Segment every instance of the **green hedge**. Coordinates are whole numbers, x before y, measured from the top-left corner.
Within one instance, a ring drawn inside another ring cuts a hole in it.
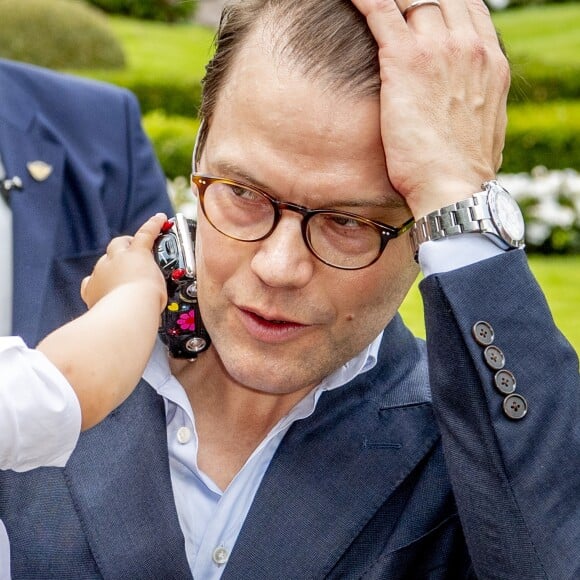
[[[130,73],[115,73],[88,75],[89,76],[127,88],[137,96],[143,113],[147,113],[161,110],[167,115],[183,116],[193,118],[197,117],[201,99],[201,80],[194,78],[177,78],[169,77],[165,78],[151,77],[129,72]]]
[[[89,3],[94,5],[111,14],[119,14],[128,16],[139,19],[154,20],[166,22],[174,22],[192,17],[197,7],[197,0],[88,0]]]
[[[542,104],[511,105],[508,110],[509,117],[502,171],[509,173],[531,170],[535,166],[542,165],[551,169],[580,168],[580,101],[574,102],[562,101]]]
[[[0,21],[2,28],[0,35],[0,57],[27,62],[51,68],[116,68],[124,66],[124,54],[120,44],[109,28],[106,19],[101,12],[81,2],[73,0],[0,0]]]
[[[577,66],[571,65],[560,65],[556,67],[536,61],[529,61],[525,56],[520,57],[516,55],[511,57],[512,78],[509,98],[510,102],[545,102],[557,99],[580,99],[580,61]]]
[[[199,120],[186,117],[168,116],[163,111],[154,111],[142,117],[145,130],[153,144],[158,158],[167,177],[173,179],[179,176],[187,176],[191,173],[192,152],[199,124]]]

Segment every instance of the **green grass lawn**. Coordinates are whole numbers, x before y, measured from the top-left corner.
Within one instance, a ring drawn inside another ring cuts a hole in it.
[[[548,65],[560,66],[567,65],[578,67],[580,63],[580,2],[572,2],[565,4],[536,6],[510,10],[495,13],[493,17],[495,25],[501,34],[506,46],[508,54],[521,56],[526,55],[530,60],[542,62]]]
[[[530,265],[546,296],[556,323],[574,347],[576,352],[580,353],[580,256],[530,256]],[[420,294],[416,284],[404,302],[401,308],[401,313],[406,323],[417,336],[425,337],[422,302]]]

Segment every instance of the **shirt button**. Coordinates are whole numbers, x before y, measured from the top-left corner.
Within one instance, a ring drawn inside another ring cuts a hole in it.
[[[517,420],[522,419],[526,415],[528,407],[526,399],[522,396],[518,394],[511,394],[504,398],[503,406],[504,414],[511,419]]]
[[[214,563],[218,565],[222,565],[226,563],[228,559],[229,555],[228,551],[224,546],[219,546],[213,551],[212,558]]]
[[[185,444],[189,442],[191,438],[191,431],[188,427],[182,426],[184,427],[179,428],[177,432],[177,439],[180,444]]]
[[[478,321],[472,328],[472,333],[477,343],[483,346],[487,346],[493,343],[494,337],[494,331],[492,327],[488,322],[482,321]]]
[[[494,377],[494,382],[497,389],[504,395],[508,395],[514,392],[516,388],[516,381],[515,377],[512,372],[504,369],[497,372]]]
[[[484,350],[484,357],[486,362],[489,367],[495,370],[499,370],[502,369],[505,363],[505,358],[504,354],[501,349],[496,346],[490,345],[492,346],[487,346]]]

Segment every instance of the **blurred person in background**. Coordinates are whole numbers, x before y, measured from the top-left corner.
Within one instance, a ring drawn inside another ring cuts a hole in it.
[[[58,73],[30,65],[0,59],[0,276],[0,335],[18,335],[30,346],[34,346],[51,331],[85,311],[79,292],[81,280],[90,273],[98,257],[102,255],[112,237],[134,233],[145,220],[157,212],[173,214],[161,168],[142,129],[139,109],[135,96],[123,89]]]

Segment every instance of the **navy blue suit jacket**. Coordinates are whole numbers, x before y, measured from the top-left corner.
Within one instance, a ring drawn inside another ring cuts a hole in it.
[[[223,579],[242,580],[347,578],[429,580],[470,578],[524,580],[544,578],[571,580],[580,577],[579,451],[580,447],[578,358],[554,325],[543,297],[527,267],[524,252],[514,251],[463,269],[427,278],[421,285],[426,311],[427,345],[411,336],[398,317],[386,328],[377,366],[342,388],[323,394],[314,415],[294,424],[281,443],[265,475],[225,569]],[[84,433],[66,468],[45,468],[22,474],[0,473],[0,514],[11,538],[13,579],[40,579],[178,580],[191,578],[171,488],[163,399],[143,380],[129,399],[98,426]],[[507,366],[518,380],[517,391],[527,398],[530,410],[521,421],[510,420],[502,411],[502,397],[493,385],[493,374],[471,332],[475,321],[487,320],[495,330],[495,344],[504,351]]]
[[[52,330],[86,310],[78,293],[81,279],[88,274],[112,237],[123,234],[131,234],[149,217],[159,211],[172,214],[163,174],[140,124],[139,108],[135,97],[126,90],[0,59],[0,150],[8,177],[18,175],[25,182],[22,191],[11,191],[14,235],[14,273],[13,334],[22,336],[29,345],[34,345]],[[35,161],[42,161],[52,166],[52,174],[44,181],[35,181],[25,165]]]

